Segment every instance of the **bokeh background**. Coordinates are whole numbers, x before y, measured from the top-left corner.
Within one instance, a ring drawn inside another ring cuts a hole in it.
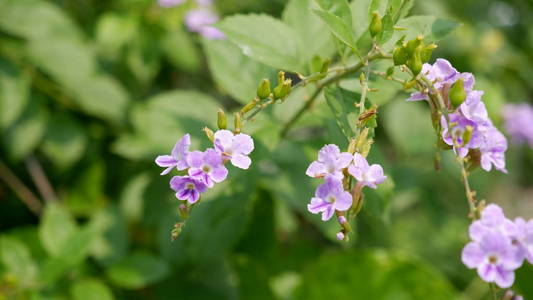
[[[0,299],[326,299],[488,299],[488,286],[460,263],[460,252],[467,239],[467,206],[458,172],[450,153],[443,154],[441,171],[434,171],[435,141],[426,107],[421,103],[404,103],[407,94],[393,83],[372,79],[379,91],[368,96],[379,108],[378,127],[370,161],[382,164],[389,178],[377,191],[367,191],[365,207],[354,224],[355,232],[348,243],[335,241],[336,222],[323,223],[305,210],[316,183],[303,174],[323,143],[346,144],[323,99],[309,112],[284,140],[278,137],[282,125],[302,104],[303,92],[295,93],[284,102],[260,114],[245,130],[256,138],[252,169],[245,171],[230,168],[230,180],[210,191],[194,211],[178,240],[171,242],[170,232],[179,218],[176,199],[154,161],[155,155],[168,153],[177,139],[189,131],[196,149],[210,144],[200,128],[207,125],[214,129],[217,108],[234,111],[253,97],[258,82],[266,77],[274,79],[277,71],[243,56],[238,47],[225,40],[211,41],[189,32],[183,24],[184,14],[195,5],[191,2],[172,8],[160,8],[154,0],[0,0]],[[442,40],[433,56],[449,59],[458,70],[474,73],[492,119],[502,129],[502,107],[505,103],[531,101],[533,92],[533,2],[529,0],[417,0],[410,14],[429,14],[463,23],[453,34]],[[479,197],[503,205],[509,217],[533,218],[533,149],[512,144],[507,154],[508,173],[474,171],[471,178]],[[215,0],[219,15],[263,13],[280,18],[287,0]],[[533,266],[520,268],[514,289],[533,300]]]

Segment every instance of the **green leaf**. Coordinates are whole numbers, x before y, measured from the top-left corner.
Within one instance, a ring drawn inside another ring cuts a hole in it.
[[[357,47],[354,33],[352,29],[351,24],[349,24],[344,20],[340,17],[332,13],[326,11],[320,10],[313,10],[314,13],[319,16],[326,25],[332,34],[340,41],[348,46],[352,49],[357,50]]]
[[[19,119],[8,128],[3,134],[2,143],[9,155],[14,160],[18,160],[23,158],[35,149],[41,141],[46,129],[48,114],[40,102],[41,99],[37,99],[36,97],[32,97],[29,104]]]
[[[18,240],[8,236],[2,236],[0,239],[0,260],[6,272],[15,277],[17,282],[20,282],[22,286],[28,287],[35,285],[35,280],[37,276],[38,270],[37,266],[33,260],[30,252],[27,246]]]
[[[339,127],[345,136],[348,140],[354,136],[353,128],[355,128],[357,120],[356,108],[353,104],[358,100],[357,94],[348,91],[337,87],[329,87],[324,90],[324,94],[328,104],[332,112]]]
[[[315,0],[322,10],[329,12],[339,17],[345,23],[350,27],[352,27],[352,17],[351,10],[349,4],[347,0]]]
[[[146,172],[135,176],[126,184],[121,194],[120,201],[120,209],[122,213],[129,222],[139,222],[143,216],[144,210],[144,194],[152,178],[152,173]]]
[[[114,297],[110,289],[101,281],[97,279],[83,279],[74,283],[70,290],[71,295],[73,300],[113,300]]]
[[[163,37],[160,40],[160,47],[163,54],[170,63],[177,68],[189,72],[196,72],[200,71],[201,63],[201,59],[198,47],[194,43],[189,34],[179,29],[175,29],[165,33]]]
[[[431,124],[430,112],[425,109],[418,103],[411,103],[403,101],[393,101],[384,108],[383,117],[383,124],[388,135],[396,146],[402,151],[407,154],[413,155],[425,153],[430,153],[434,151],[434,145],[437,137],[436,137]]]
[[[115,59],[120,55],[122,50],[134,39],[139,29],[139,20],[134,14],[121,14],[113,12],[109,12],[102,15],[97,21],[95,30],[96,40],[99,52],[105,56],[110,58]]]
[[[29,94],[29,82],[22,74],[20,70],[7,61],[0,59],[0,129],[4,129],[16,121],[23,112],[25,107],[28,102]]]
[[[303,61],[310,61],[313,57],[318,56],[325,58],[329,58],[333,53],[335,49],[334,48],[328,30],[320,20],[310,10],[313,0],[291,0],[286,6],[282,17],[284,22],[293,28],[296,32],[299,38],[299,46]]]
[[[104,266],[107,266],[116,262],[124,257],[128,253],[129,241],[128,230],[126,221],[120,210],[114,205],[109,205],[94,213],[89,225],[101,234],[91,243],[90,254],[100,263]]]
[[[226,35],[229,40],[239,46],[244,54],[262,63],[279,69],[302,73],[304,70],[297,42],[298,38],[293,29],[281,21],[266,15],[259,15],[252,14],[248,15],[238,15],[225,18],[217,25]]]
[[[110,281],[114,284],[122,288],[129,289],[138,289],[150,285],[159,281],[166,277],[169,272],[167,265],[160,259],[148,253],[142,252],[137,252],[132,254],[116,264],[107,269],[106,274]]]
[[[385,252],[376,250],[367,252],[357,251],[330,253],[325,254],[313,265],[303,272],[303,281],[296,298],[309,300],[330,298],[337,299],[371,299],[376,300],[397,299],[424,300],[430,295],[434,300],[457,299],[457,295],[449,282],[439,273],[426,265],[402,256],[389,254]]]
[[[103,160],[93,159],[91,163],[85,168],[80,170],[75,178],[69,187],[69,191],[66,196],[65,203],[71,212],[76,215],[89,216],[99,208],[105,200],[104,198],[103,191],[106,178],[106,170]]]
[[[67,210],[61,204],[55,203],[50,203],[45,208],[40,226],[39,227],[39,236],[43,246],[50,256],[56,256],[61,253],[62,249],[64,249],[71,238],[75,235],[78,230],[77,226],[73,218]]]
[[[58,115],[51,119],[42,147],[43,153],[60,169],[64,169],[68,168],[78,161],[84,154],[88,141],[88,139],[82,126],[76,120],[65,114],[63,115]]]
[[[269,67],[255,61],[243,54],[240,48],[226,40],[213,40],[203,39],[203,43],[209,66],[213,78],[223,91],[227,93],[242,104],[249,103],[256,95],[257,87],[262,79],[271,77],[272,71]]]
[[[432,25],[431,29],[432,35],[432,36],[435,40],[439,40],[444,38],[458,27],[460,26],[460,24],[454,21],[447,20],[441,19],[436,19]]]
[[[160,48],[153,41],[155,33],[147,30],[141,31],[139,31],[127,51],[126,58],[126,62],[129,69],[137,80],[142,86],[148,86],[158,73],[161,67],[161,60],[160,62],[161,55]]]

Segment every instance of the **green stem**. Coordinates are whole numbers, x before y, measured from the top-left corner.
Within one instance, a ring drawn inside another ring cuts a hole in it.
[[[327,86],[338,81],[343,78],[347,76],[355,73],[359,71],[364,67],[370,62],[379,59],[389,58],[381,53],[376,53],[367,56],[360,62],[339,72],[339,73],[317,84],[317,88],[310,97],[302,108],[293,115],[285,125],[282,130],[280,134],[282,138],[285,137],[288,132],[291,128],[300,118],[305,112],[311,108],[323,89]]]

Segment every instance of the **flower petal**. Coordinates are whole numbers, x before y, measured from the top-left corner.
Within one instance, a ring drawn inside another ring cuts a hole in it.
[[[236,167],[243,169],[248,169],[251,164],[251,159],[247,156],[239,154],[235,154],[237,155],[233,155],[231,159],[231,163]]]
[[[348,210],[351,206],[353,201],[352,198],[351,194],[349,192],[345,191],[346,192],[343,192],[338,195],[334,204],[336,210],[343,211],[344,211]]]
[[[173,157],[169,155],[161,155],[156,158],[155,162],[158,166],[163,167],[173,167],[177,164],[177,160]]]
[[[242,134],[238,134],[234,137],[233,144],[233,149],[234,153],[240,153],[246,155],[250,154],[254,149],[254,144],[253,139],[248,135],[244,134],[240,133]]]
[[[203,164],[204,158],[204,153],[200,151],[193,151],[189,153],[187,157],[187,161],[188,165],[192,168],[199,168]]]
[[[495,270],[495,274],[494,278],[497,285],[501,288],[507,288],[511,287],[514,282],[515,276],[514,271],[506,270],[501,266],[497,266]]]
[[[218,142],[224,149],[228,148],[231,148],[233,143],[234,134],[231,131],[227,130],[219,130],[215,132],[214,136],[215,142],[215,146]]]
[[[228,174],[228,170],[223,166],[218,166],[220,167],[215,167],[210,174],[211,179],[215,182],[219,183],[225,180]]]
[[[331,205],[332,204],[320,198],[314,197],[311,200],[311,201],[307,206],[308,211],[314,214],[320,213],[320,212],[324,211],[327,207]]]
[[[313,177],[315,178],[325,174],[326,172],[325,165],[317,161],[315,161],[311,163],[306,171],[306,175],[310,176],[308,177]]]
[[[463,263],[469,268],[474,269],[472,268],[477,268],[483,261],[485,257],[484,253],[481,249],[478,243],[474,242],[469,242],[463,249],[461,257]]]
[[[326,210],[322,213],[322,221],[326,221],[330,219],[333,215],[335,211],[333,205],[329,205],[331,206],[327,206]]]

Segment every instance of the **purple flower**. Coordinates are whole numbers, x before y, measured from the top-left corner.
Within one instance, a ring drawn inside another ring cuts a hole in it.
[[[211,26],[213,24],[219,20],[217,15],[211,11],[203,8],[202,8],[189,11],[185,17],[185,23],[189,31],[196,32],[201,34],[205,37],[209,39],[219,39],[224,38],[224,34],[217,29]]]
[[[475,221],[470,225],[469,230],[469,234],[471,239],[475,241],[480,241],[484,234],[489,231],[496,231],[506,235],[514,231],[514,225],[512,221],[508,220],[505,216],[503,211],[501,207],[495,204],[490,204],[486,207],[485,207],[481,213],[481,218]]]
[[[325,182],[318,187],[315,193],[315,197],[313,197],[307,207],[309,212],[315,214],[322,213],[322,220],[326,221],[330,219],[336,210],[341,211],[345,211],[349,209],[352,203],[352,197],[348,191],[344,191],[342,183],[340,180],[332,176],[327,176]]]
[[[471,242],[466,245],[462,252],[462,261],[467,267],[472,269],[476,268],[479,276],[486,282],[494,282],[502,288],[508,288],[514,283],[514,270],[518,268],[523,263],[516,259],[514,250],[509,238],[500,232],[494,231],[490,231],[485,233],[479,242]]]
[[[228,171],[223,164],[222,154],[215,149],[209,148],[203,152],[197,151],[190,152],[187,158],[187,161],[190,167],[187,173],[193,178],[199,180],[206,184],[209,188],[213,187],[214,183],[219,183],[226,179]]]
[[[198,201],[200,194],[205,192],[207,190],[207,186],[203,182],[190,177],[191,176],[174,176],[170,182],[170,186],[176,193],[176,197],[180,200],[186,200],[192,204]]]
[[[326,175],[330,175],[340,180],[343,176],[342,169],[346,168],[350,164],[352,160],[352,156],[350,153],[346,152],[341,153],[339,147],[333,144],[329,144],[322,147],[318,154],[318,160],[311,163],[306,172],[306,175],[317,178],[325,177]]]
[[[382,167],[378,164],[374,164],[370,166],[365,158],[359,153],[355,153],[353,157],[353,164],[349,166],[348,171],[352,176],[356,178],[359,183],[363,186],[367,186],[371,188],[376,189],[378,184],[382,183],[386,178],[384,175]]]
[[[171,7],[176,6],[181,4],[186,0],[158,0],[158,4],[162,7]]]
[[[254,150],[254,143],[252,138],[248,135],[244,134],[240,134],[234,135],[231,131],[225,130],[218,130],[214,135],[214,140],[215,148],[221,152],[224,159],[230,160],[233,165],[239,168],[244,169],[248,169],[251,163],[251,159],[247,156]]]
[[[519,144],[528,143],[533,149],[533,106],[526,103],[519,104],[506,104],[503,110],[503,114],[505,126],[505,129],[510,136],[511,136],[514,143]]]
[[[488,114],[486,108],[484,104],[481,100],[481,98],[484,93],[483,91],[473,90],[468,93],[464,103],[461,104],[459,108],[460,111],[465,118],[480,125],[484,125],[491,121],[489,121]]]
[[[191,143],[189,134],[185,134],[175,145],[170,155],[162,155],[157,157],[155,161],[158,166],[167,168],[160,174],[163,175],[168,174],[174,167],[178,170],[183,170],[189,167],[186,160],[189,152],[189,148]]]
[[[441,118],[442,134],[443,141],[448,145],[453,146],[454,150],[459,156],[464,157],[468,154],[469,149],[477,148],[480,146],[482,139],[482,135],[478,128],[478,124],[466,118],[460,113],[452,113],[448,115],[450,123],[454,125],[453,126],[451,132],[448,127],[448,123],[443,115]],[[469,141],[466,142],[464,139],[464,134],[470,126],[472,133]],[[454,138],[456,143],[454,145]]]
[[[516,218],[514,222],[514,230],[509,233],[512,243],[517,249],[517,253],[520,259],[527,259],[529,263],[533,264],[533,220],[526,221],[521,218]]]
[[[483,137],[481,146],[479,147],[481,154],[481,166],[484,170],[489,171],[491,170],[493,166],[498,170],[504,173],[508,173],[505,167],[505,152],[507,149],[507,141],[505,137],[498,129],[493,126],[488,126],[483,128]]]

